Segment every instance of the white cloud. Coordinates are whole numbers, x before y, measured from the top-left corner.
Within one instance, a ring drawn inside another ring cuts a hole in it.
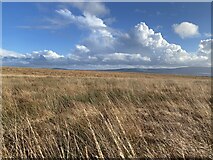
[[[204,33],[204,36],[209,38],[213,36],[211,33]]]
[[[99,18],[94,15],[89,14],[91,13],[85,12],[84,11],[83,16],[77,16],[72,14],[72,12],[66,9],[60,9],[62,10],[57,10],[56,12],[65,18],[66,18],[77,25],[77,26],[85,28],[91,31],[88,37],[84,39],[85,43],[88,43],[87,47],[88,46],[95,48],[96,46],[96,50],[100,50],[99,49],[107,46],[108,47],[112,45],[114,39],[110,28],[105,24],[103,20]]]
[[[211,40],[209,39],[201,41],[196,52],[194,53],[189,53],[179,45],[169,43],[162,35],[161,33],[157,33],[146,24],[143,22],[136,24],[130,31],[124,32],[109,27],[111,20],[109,16],[105,21],[102,16],[106,15],[110,12],[103,3],[72,3],[72,5],[78,8],[82,13],[78,15],[73,14],[69,9],[62,9],[56,10],[56,13],[63,18],[57,19],[49,19],[48,22],[57,27],[73,24],[77,25],[81,29],[85,29],[89,31],[89,34],[78,44],[76,44],[75,48],[66,56],[61,55],[51,50],[35,51],[28,54],[22,54],[10,51],[4,50],[4,54],[0,55],[3,59],[4,62],[11,62],[10,59],[13,59],[12,63],[17,62],[17,63],[37,65],[48,65],[53,66],[57,65],[66,67],[73,66],[89,66],[93,65],[95,67],[106,66],[110,67],[115,66],[145,66],[150,67],[162,66],[166,67],[183,66],[209,66],[211,61]],[[199,35],[199,27],[193,23],[187,22],[183,22],[179,24],[175,24],[172,26],[175,32],[183,39],[193,37]],[[158,30],[162,27],[157,25],[156,29]],[[211,35],[206,33],[205,36],[209,37]],[[108,19],[109,23],[107,23]],[[87,54],[80,54],[85,53]]]
[[[65,57],[55,52],[50,50],[38,51],[34,51],[31,53],[24,54],[20,54],[15,52],[4,50],[4,54],[2,54],[3,64],[15,65],[22,66],[24,65],[29,66],[42,66],[46,65],[49,67],[77,67],[75,66],[82,67],[94,66],[91,68],[96,68],[102,66],[106,66],[109,68],[115,68],[119,66],[122,67],[126,66],[131,67],[143,66],[152,67],[161,66],[165,67],[192,66],[211,66],[211,48],[212,40],[209,39],[205,40],[201,40],[196,53],[189,53],[184,50],[179,46],[174,44],[170,44],[158,34],[156,39],[155,34],[157,33],[153,33],[151,29],[147,29],[146,25],[143,23],[141,23],[136,26],[134,34],[129,37],[131,41],[138,44],[133,46],[133,48],[137,47],[138,53],[131,49],[126,52],[116,52],[112,53],[108,52],[98,52],[90,51],[85,54],[81,54],[74,52]],[[81,50],[86,50],[86,46],[80,45],[75,46]],[[122,42],[127,45],[126,48],[122,48],[126,51],[128,47],[128,41]],[[119,46],[114,46],[114,50],[120,50]],[[145,38],[141,40],[140,36]],[[136,37],[137,34],[139,37]]]
[[[103,3],[99,2],[95,2],[91,3],[87,2],[75,2],[71,4],[76,7],[83,12],[86,12],[92,14],[92,15],[101,16],[108,14],[109,14],[110,11],[109,10]]]
[[[164,39],[161,33],[156,33],[151,29],[143,22],[136,25],[132,32],[114,35],[114,39],[109,48],[107,46],[101,45],[101,49],[97,50],[98,47],[100,47],[100,41],[96,42],[94,37],[84,42],[88,46],[92,54],[97,56],[101,60],[108,63],[108,64],[112,64],[113,62],[117,62],[117,64],[145,65],[144,64],[152,66],[156,65],[171,66],[183,66],[187,65],[191,66],[196,65],[206,65],[209,58],[205,56],[202,56],[197,53],[189,53],[183,49],[179,45],[171,44]]]
[[[102,28],[106,27],[106,26],[103,21],[103,20],[99,18],[94,15],[90,14],[91,13],[85,12],[84,11],[83,16],[76,16],[72,14],[72,12],[67,9],[59,9],[61,10],[56,10],[57,13],[63,16],[74,23],[78,23],[77,24],[85,27],[86,24],[86,27],[95,28]]]
[[[136,62],[140,61],[147,62],[151,61],[149,57],[145,56],[146,57],[142,57],[140,54],[136,54],[122,53],[117,53],[116,51],[116,53],[104,55],[103,58],[104,56],[103,60],[104,62],[109,61],[117,61],[115,62],[123,61],[131,63],[134,63],[136,60]]]
[[[98,58],[94,56],[89,56],[87,57],[91,60],[98,60]]]
[[[28,57],[35,58],[43,57],[48,60],[56,59],[65,57],[62,55],[60,55],[55,52],[51,50],[45,50],[41,51],[34,51],[30,54],[28,54]]]
[[[9,51],[4,49],[0,49],[1,50],[1,54],[0,56],[4,58],[21,59],[25,60],[24,59],[28,60],[33,59],[40,59],[42,58],[46,60],[55,60],[61,58],[65,57],[62,55],[60,55],[55,52],[51,50],[36,51],[32,51],[32,53],[28,53],[24,54],[15,52],[13,51]]]
[[[61,15],[72,18],[67,18],[76,21],[77,25],[82,24],[87,24],[91,33],[78,44],[75,47],[72,53],[66,56],[63,56],[51,50],[35,51],[28,54],[20,54],[10,51],[8,51],[2,54],[4,64],[10,63],[20,65],[26,64],[34,66],[39,65],[43,65],[59,67],[83,67],[93,66],[93,68],[106,66],[109,68],[113,68],[125,66],[132,67],[145,66],[150,67],[154,67],[158,66],[165,67],[192,66],[210,66],[211,58],[210,59],[211,51],[211,40],[209,39],[201,41],[199,45],[196,53],[189,53],[180,46],[181,45],[172,44],[165,40],[161,34],[162,33],[156,33],[143,22],[138,24],[128,32],[124,33],[110,28],[106,25],[103,27],[95,25],[90,25],[83,20],[78,19],[86,19],[86,17],[80,16],[81,18],[72,14],[72,13],[67,10],[63,10]],[[81,53],[87,53],[85,54],[79,54]],[[102,19],[99,20],[103,22]]]
[[[82,26],[80,27],[105,27],[104,21],[107,23],[113,22],[116,19],[111,18],[108,18],[103,21],[103,20],[97,17],[102,16],[109,15],[110,11],[107,7],[106,7],[104,3],[98,2],[88,3],[90,2],[71,2],[71,3],[59,5],[60,7],[64,7],[66,8],[64,9],[55,10],[56,12],[62,16],[64,16],[64,19],[55,17],[50,18],[46,17],[41,20],[42,24],[38,25],[24,25],[16,26],[17,28],[22,29],[26,29],[51,30],[56,30],[66,26],[70,24],[71,23],[79,23],[77,24]],[[72,12],[67,9],[66,9],[70,4],[75,7],[79,9],[82,13],[82,16],[77,16],[72,14]],[[69,19],[69,21],[66,20]]]
[[[81,53],[86,53],[90,51],[86,46],[82,45],[76,45],[76,50],[80,52]]]
[[[166,41],[162,36],[160,33],[154,33],[154,31],[153,30],[148,28],[148,27],[145,23],[141,23],[137,25],[136,26],[136,34],[140,43],[148,48],[148,53],[149,55],[150,53],[152,62],[154,62],[158,64],[171,65],[186,65],[190,66],[197,65],[207,65],[210,58],[205,56],[200,56],[200,54],[198,54],[199,50],[198,50],[196,54],[190,53],[189,53],[181,48],[181,46],[175,44],[171,44]],[[207,49],[207,45],[203,48]],[[202,45],[202,40],[201,43]]]
[[[207,59],[209,64],[211,64],[211,49],[213,46],[213,40],[211,39],[207,39],[205,40],[201,40],[200,45],[199,43],[198,54],[197,52],[198,56],[199,56]]]
[[[195,37],[195,36],[199,35],[199,26],[196,25],[192,23],[188,22],[183,22],[179,24],[175,24],[171,27],[173,27],[175,33],[179,35],[182,39],[187,38]]]
[[[9,57],[14,58],[26,58],[26,55],[22,54],[16,52],[3,49],[0,48],[0,57],[4,57],[11,58]]]
[[[151,61],[150,57],[145,56],[143,57],[142,58],[141,55],[138,55],[137,56],[137,57],[134,57],[137,58],[139,57],[138,56],[141,56],[140,57],[139,59],[141,59],[141,60],[150,62]]]

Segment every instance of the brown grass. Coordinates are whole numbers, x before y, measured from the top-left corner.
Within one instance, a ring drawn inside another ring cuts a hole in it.
[[[66,71],[42,69],[35,69],[13,68],[3,67],[2,106],[2,117],[4,133],[3,136],[2,153],[4,158],[16,157],[27,158],[74,158],[78,157],[87,158],[93,157],[126,158],[179,158],[193,157],[200,158],[212,158],[211,146],[212,138],[211,133],[210,78],[199,77],[158,75],[133,73],[117,73],[85,71]]]

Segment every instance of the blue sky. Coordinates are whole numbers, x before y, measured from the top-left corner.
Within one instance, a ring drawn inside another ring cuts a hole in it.
[[[71,68],[75,66],[82,68],[90,66],[92,68],[97,68],[106,66],[116,68],[125,66],[136,67],[154,67],[163,66],[167,67],[180,66],[198,66],[203,65],[207,66],[210,64],[211,20],[211,3],[129,3],[93,3],[36,3],[2,3],[3,35],[2,53],[3,59],[3,64],[7,65],[46,66],[44,67],[61,66]]]

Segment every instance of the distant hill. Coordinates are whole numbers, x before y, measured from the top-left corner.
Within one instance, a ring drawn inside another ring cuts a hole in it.
[[[143,68],[127,68],[113,69],[99,70],[97,71],[102,71],[119,72],[137,72],[148,73],[165,74],[183,75],[201,76],[206,76],[210,77],[211,75],[211,67],[183,67],[181,68],[157,68],[153,69]],[[72,70],[74,69],[60,68],[53,68],[51,69],[64,70]]]
[[[123,72],[136,72],[151,73],[164,74],[168,74],[185,75],[202,76],[211,76],[211,67],[183,67],[181,68],[170,68],[172,69],[164,68],[152,69],[136,68],[127,68],[115,69],[103,70],[106,71]]]

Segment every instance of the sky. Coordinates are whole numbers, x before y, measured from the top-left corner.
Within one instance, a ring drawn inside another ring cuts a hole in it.
[[[139,2],[135,3],[129,2],[109,2],[103,3],[99,2],[71,3],[51,3],[26,2],[19,3],[15,2],[9,3],[4,2],[2,5],[2,41],[1,56],[3,65],[10,66],[44,67],[53,68],[57,67],[79,69],[96,69],[136,67],[148,68],[194,66],[210,66],[211,64],[211,3],[194,3],[167,3],[151,3]]]

